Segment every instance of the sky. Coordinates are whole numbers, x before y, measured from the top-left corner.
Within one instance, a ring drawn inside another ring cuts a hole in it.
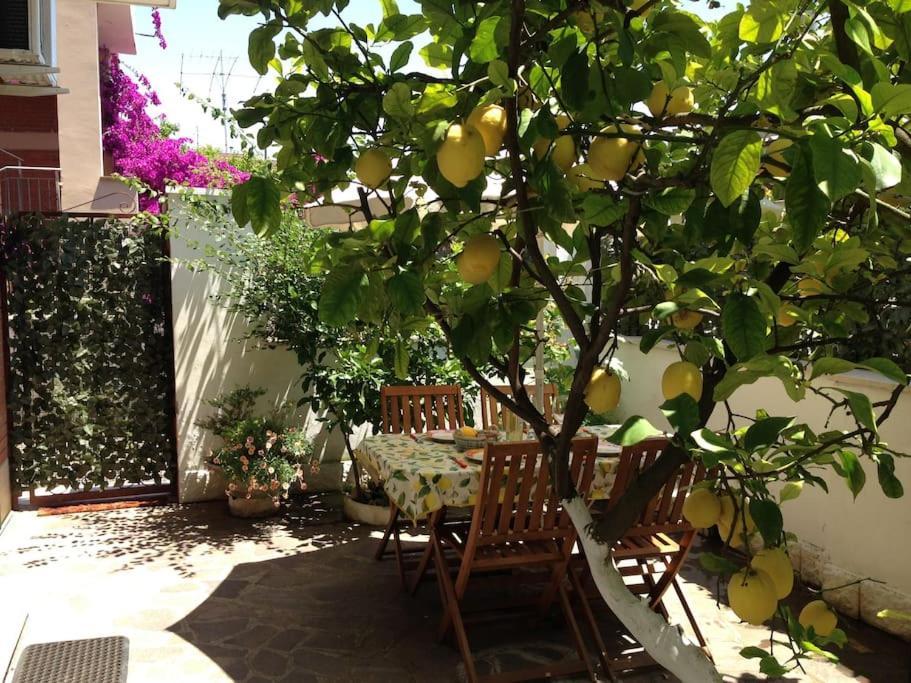
[[[260,77],[249,64],[247,57],[247,41],[250,31],[257,26],[261,17],[232,16],[222,22],[217,15],[218,0],[178,0],[176,10],[160,9],[163,34],[169,46],[163,51],[154,37],[150,8],[133,7],[133,23],[136,36],[137,56],[122,56],[123,63],[147,77],[163,103],[154,114],[164,114],[170,122],[179,126],[179,135],[190,139],[198,145],[211,145],[224,149],[225,142],[222,124],[203,112],[198,103],[187,100],[181,93],[180,86],[199,97],[211,99],[220,106],[223,94],[229,108],[236,108],[247,98],[257,93],[270,91],[274,86],[274,76]],[[359,24],[378,23],[381,17],[381,4],[379,0],[354,0],[342,16]],[[709,18],[719,16],[723,10],[707,11],[707,1],[683,0],[680,6]],[[420,11],[414,0],[398,0],[399,9],[406,14]],[[731,0],[721,3],[729,10],[735,3]],[[236,148],[236,143],[228,141],[229,148]]]

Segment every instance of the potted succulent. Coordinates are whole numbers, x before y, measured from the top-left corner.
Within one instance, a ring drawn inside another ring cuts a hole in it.
[[[278,411],[268,416],[253,416],[254,400],[266,392],[244,386],[209,402],[218,412],[213,416],[196,424],[219,436],[223,445],[213,451],[209,464],[223,473],[227,484],[226,493],[231,513],[239,517],[262,517],[275,513],[295,482],[299,482],[302,490],[306,488],[304,467],[316,472],[319,463],[314,459],[312,444],[302,429],[287,425],[284,411]]]

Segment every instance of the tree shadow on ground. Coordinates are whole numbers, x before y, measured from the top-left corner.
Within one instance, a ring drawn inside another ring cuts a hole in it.
[[[31,544],[17,548],[20,566],[33,569],[52,565],[60,560],[81,557],[103,560],[122,559],[121,571],[154,563],[159,566],[163,560],[180,575],[191,579],[195,574],[194,565],[202,548],[214,552],[230,552],[245,543],[253,544],[263,554],[293,555],[303,548],[328,547],[366,537],[372,530],[343,522],[339,503],[334,494],[301,496],[282,508],[281,514],[263,519],[239,519],[229,516],[224,502],[160,506],[127,510],[71,515],[65,528],[59,532],[51,530],[32,537]]]
[[[464,680],[464,671],[457,649],[437,642],[435,635],[442,610],[432,578],[413,598],[402,590],[394,560],[374,561],[375,539],[360,539],[273,560],[237,565],[201,605],[169,628],[213,660],[234,680],[249,683],[264,681],[435,681]],[[507,671],[575,655],[560,617],[549,615],[535,622],[500,621],[468,629],[479,672]],[[491,599],[484,587],[472,599],[472,606]]]

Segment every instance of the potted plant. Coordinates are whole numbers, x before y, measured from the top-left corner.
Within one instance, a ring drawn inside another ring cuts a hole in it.
[[[265,390],[242,387],[208,402],[219,411],[213,416],[196,424],[210,431],[222,440],[222,446],[214,450],[209,464],[223,472],[227,483],[226,492],[231,513],[239,517],[262,517],[275,513],[295,482],[300,482],[301,490],[305,489],[304,466],[316,471],[318,465],[313,456],[312,444],[302,429],[287,425],[284,411],[278,411],[268,416],[253,416],[254,402]]]

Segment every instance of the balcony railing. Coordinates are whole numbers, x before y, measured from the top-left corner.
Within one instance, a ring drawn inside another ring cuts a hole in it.
[[[9,215],[17,213],[55,213],[61,211],[60,180],[60,168],[15,165],[0,167],[0,215]]]

